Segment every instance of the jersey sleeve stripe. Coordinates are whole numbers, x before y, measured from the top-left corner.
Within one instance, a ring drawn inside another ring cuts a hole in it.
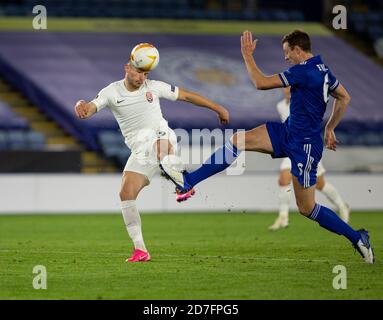
[[[338,80],[336,80],[334,84],[329,88],[330,91],[334,91],[339,85],[340,84]]]
[[[289,85],[289,83],[283,72],[278,74],[284,86],[284,87],[288,87]]]

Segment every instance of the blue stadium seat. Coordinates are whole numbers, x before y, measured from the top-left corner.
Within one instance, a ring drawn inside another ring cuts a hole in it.
[[[120,165],[120,160],[122,156],[119,154],[124,153],[126,158],[130,155],[130,151],[125,144],[123,138],[119,132],[108,130],[104,130],[106,131],[101,131],[98,135],[99,142],[101,146],[102,151],[106,157],[115,161]]]
[[[353,12],[351,13],[350,13],[348,17],[351,22],[362,22],[366,21],[367,16],[365,14],[358,12]]]
[[[119,132],[117,132],[109,130],[105,130],[105,131],[100,132],[98,136],[99,136],[99,140],[102,147],[113,145],[114,146],[125,146],[125,144],[123,140],[123,138]]]
[[[8,133],[8,141],[9,149],[12,150],[24,150],[28,148],[28,143],[26,138],[26,134],[24,131],[18,130],[9,130]]]
[[[0,131],[0,150],[6,150],[8,146],[7,139],[7,133],[4,131]]]
[[[103,149],[103,151],[106,157],[109,158],[117,157],[120,153],[120,152],[123,147],[116,145],[105,145]]]
[[[305,19],[304,15],[301,11],[293,10],[294,11],[290,11],[289,14],[290,21],[304,21]]]
[[[367,31],[370,38],[375,41],[376,40],[382,37],[383,37],[383,27],[380,25],[370,25],[369,27],[368,25]]]
[[[266,10],[261,10],[257,12],[257,20],[262,21],[270,21],[272,20],[272,16],[270,12]]]
[[[279,21],[288,21],[290,20],[290,16],[289,13],[283,10],[276,10],[272,12],[272,20]]]
[[[246,20],[257,20],[257,16],[256,12],[250,11],[243,11],[241,14],[241,19]]]
[[[38,132],[32,131],[30,131],[26,133],[26,138],[28,145],[28,149],[33,150],[43,150],[45,147],[45,139],[44,135]]]
[[[354,25],[354,30],[360,35],[362,35],[367,32],[368,24],[368,22],[364,21],[365,22],[361,22]]]
[[[370,23],[375,24],[375,23],[377,24],[381,23],[381,17],[380,12],[370,12],[365,15],[367,15],[367,19]]]
[[[118,155],[118,161],[121,167],[125,166],[126,163],[131,154],[131,151],[127,148],[123,148],[125,149],[121,149],[120,153]]]

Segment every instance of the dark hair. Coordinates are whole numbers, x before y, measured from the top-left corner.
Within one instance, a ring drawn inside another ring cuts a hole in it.
[[[287,42],[292,49],[296,46],[299,46],[303,51],[307,52],[311,52],[311,41],[309,35],[305,32],[301,30],[295,30],[290,33],[284,36],[282,40],[282,44],[286,42]]]

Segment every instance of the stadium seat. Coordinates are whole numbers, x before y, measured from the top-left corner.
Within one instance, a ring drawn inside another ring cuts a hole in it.
[[[6,132],[2,131],[0,131],[0,150],[6,150],[7,148],[7,136]]]
[[[109,130],[106,130],[99,133],[99,140],[102,146],[111,146],[109,145],[123,146],[125,145],[122,137],[120,133]]]
[[[26,138],[26,134],[24,131],[18,130],[9,130],[8,133],[8,141],[9,149],[12,150],[24,150],[28,148],[28,144]]]
[[[43,150],[45,147],[45,138],[43,134],[34,131],[30,131],[26,133],[26,138],[28,145],[28,149],[33,150]]]
[[[383,37],[383,27],[380,25],[372,25],[367,28],[367,30],[368,34],[371,40],[375,41],[382,37]]]
[[[101,149],[104,155],[108,158],[116,162],[120,166],[126,165],[125,164],[131,153],[131,152],[124,142],[123,138],[119,132],[109,130],[105,130],[100,132],[98,136],[100,145],[101,145]]]
[[[124,167],[128,159],[131,154],[131,150],[125,147],[124,149],[121,149],[118,155],[118,160],[120,167]]]
[[[104,145],[103,151],[106,157],[109,158],[117,157],[120,152],[120,151],[122,148],[122,147],[115,145],[106,145],[105,147]]]
[[[281,10],[276,10],[272,12],[272,20],[279,21],[288,21],[290,18],[290,16],[288,12]]]
[[[289,13],[289,17],[290,19],[288,20],[293,21],[304,21],[305,19],[304,14],[300,11],[294,10],[290,12]]]

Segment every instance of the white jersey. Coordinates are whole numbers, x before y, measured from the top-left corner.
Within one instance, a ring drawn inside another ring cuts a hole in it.
[[[147,79],[139,89],[132,92],[127,90],[124,84],[124,80],[114,82],[101,90],[95,99],[91,101],[97,106],[97,112],[106,107],[111,110],[118,123],[127,145],[133,152],[140,147],[137,139],[145,130],[152,131],[158,131],[163,127],[167,127],[167,122],[163,117],[160,105],[159,98],[165,98],[173,101],[177,100],[179,91],[178,87],[172,86],[164,82]]]
[[[286,99],[282,99],[276,106],[277,110],[280,116],[282,122],[285,122],[288,117],[289,117],[290,111],[290,107],[288,103],[287,104]]]

